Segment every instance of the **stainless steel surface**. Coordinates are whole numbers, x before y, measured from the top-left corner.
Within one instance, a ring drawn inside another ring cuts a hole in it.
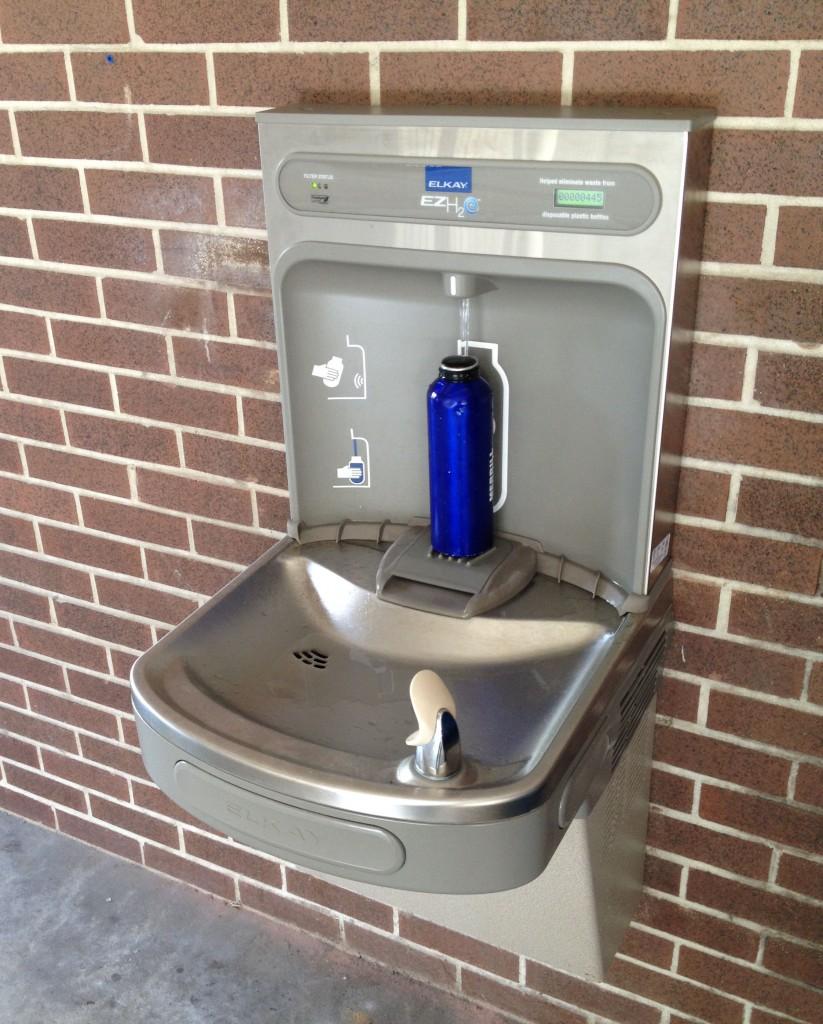
[[[475,822],[500,820],[540,805],[568,768],[581,743],[614,694],[638,645],[663,612],[621,618],[611,606],[573,586],[540,576],[512,602],[476,620],[447,619],[379,601],[375,593],[375,573],[386,544],[324,542],[299,546],[287,538],[135,663],[133,674],[135,708],[149,726],[206,763],[284,795],[341,810],[416,821]],[[457,701],[466,769],[446,781],[398,785],[396,768],[406,753],[405,738],[415,725],[408,697],[409,679],[424,666],[441,674]]]
[[[448,710],[441,708],[437,714],[434,733],[429,741],[419,744],[416,748],[413,762],[415,771],[424,778],[437,781],[443,781],[456,775],[461,769],[463,762],[459,732],[456,720]]]

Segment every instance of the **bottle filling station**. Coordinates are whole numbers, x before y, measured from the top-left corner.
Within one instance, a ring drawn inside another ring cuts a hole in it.
[[[707,117],[560,111],[500,115],[311,109],[259,114],[291,503],[289,535],[135,663],[134,703],[145,762],[156,783],[191,814],[235,838],[431,920],[576,973],[600,978],[628,925],[641,883],[655,691],[671,612],[670,547],[700,236]],[[476,361],[493,394],[493,544],[476,557],[446,557],[431,548],[426,392],[446,356],[460,369]]]

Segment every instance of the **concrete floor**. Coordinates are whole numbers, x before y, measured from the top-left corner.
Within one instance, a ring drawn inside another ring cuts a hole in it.
[[[506,1024],[507,1019],[327,945],[305,934],[244,911],[58,834],[5,814],[0,816],[0,1024],[341,1024]]]

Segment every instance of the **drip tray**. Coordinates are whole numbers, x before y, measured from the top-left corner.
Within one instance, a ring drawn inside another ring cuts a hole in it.
[[[375,593],[376,570],[389,544],[350,542],[297,544],[287,538],[138,660],[133,671],[134,702],[146,765],[162,789],[197,816],[251,844],[328,872],[333,856],[285,840],[283,830],[248,826],[260,816],[260,797],[269,807],[271,821],[305,813],[387,829],[406,852],[392,859],[389,885],[438,891],[489,891],[538,874],[560,836],[556,821],[562,786],[617,689],[616,669],[640,620],[573,586],[539,575],[509,604],[468,620],[447,618],[381,601]],[[408,693],[411,677],[423,667],[440,673],[454,696],[467,770],[445,783],[400,783],[397,771],[411,753],[404,738],[416,728]],[[486,835],[490,861],[478,858],[476,875],[439,868],[440,880],[431,881],[431,867],[456,841],[465,826],[474,826],[476,840]],[[374,865],[352,865],[350,852],[336,870],[346,877],[374,880]],[[515,835],[503,827],[534,833],[527,856],[504,852]],[[501,885],[492,860],[502,857],[516,863]],[[410,853],[425,840],[438,842],[423,861]]]

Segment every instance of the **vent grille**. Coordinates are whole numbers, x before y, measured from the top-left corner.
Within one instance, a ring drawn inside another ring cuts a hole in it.
[[[316,649],[307,649],[305,650],[297,650],[292,652],[294,657],[303,664],[316,669],[325,669],[330,656]]]
[[[638,671],[620,701],[620,726],[618,736],[612,752],[612,770],[615,769],[624,751],[631,739],[656,690],[661,665],[666,642],[666,633],[663,633],[644,663]]]

